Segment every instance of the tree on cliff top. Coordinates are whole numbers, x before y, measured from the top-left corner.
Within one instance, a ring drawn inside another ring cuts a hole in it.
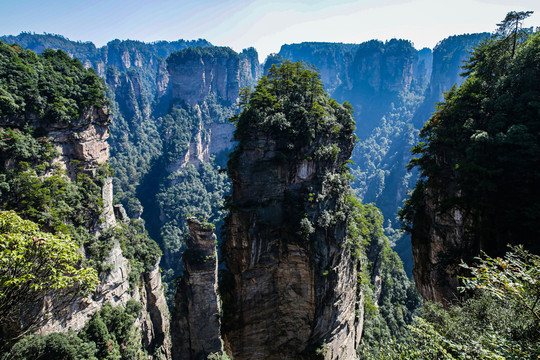
[[[5,346],[9,346],[12,340],[19,338],[39,327],[46,319],[39,311],[43,305],[48,313],[57,312],[70,305],[75,297],[85,295],[93,291],[99,282],[95,269],[79,267],[82,257],[76,244],[67,236],[41,232],[36,224],[30,221],[22,219],[12,211],[0,212],[0,325],[0,350]],[[22,316],[22,326],[18,325]]]
[[[105,96],[105,86],[103,82],[92,69],[87,70],[78,59],[71,59],[68,54],[60,50],[48,49],[38,56],[32,51],[23,49],[16,45],[8,45],[0,40],[0,119],[16,119],[22,127],[32,116],[53,123],[58,122],[69,123],[77,119],[91,106],[105,106],[109,103]]]
[[[409,167],[419,167],[422,178],[401,213],[402,219],[410,226],[420,225],[425,200],[431,198],[437,206],[437,211],[444,212],[456,207],[472,220],[471,236],[500,254],[504,253],[507,241],[515,244],[522,243],[538,250],[537,238],[540,234],[538,219],[540,215],[540,193],[537,188],[540,178],[540,59],[540,33],[535,33],[523,42],[518,42],[514,57],[510,57],[514,45],[505,38],[494,37],[478,45],[465,66],[467,78],[461,87],[452,89],[446,94],[444,103],[439,104],[436,112],[420,131],[421,142],[411,150],[418,157],[411,160]]]
[[[240,145],[249,138],[249,130],[260,130],[288,142],[287,146],[288,150],[293,151],[312,143],[317,133],[334,134],[337,138],[341,135],[347,136],[353,139],[352,134],[355,128],[355,124],[352,115],[352,107],[347,101],[341,106],[327,95],[318,74],[307,69],[300,63],[292,63],[286,60],[278,67],[274,65],[270,68],[268,75],[261,78],[252,93],[249,89],[242,89],[240,95],[240,104],[243,108],[241,113],[229,120],[236,124],[235,140],[239,141]]]

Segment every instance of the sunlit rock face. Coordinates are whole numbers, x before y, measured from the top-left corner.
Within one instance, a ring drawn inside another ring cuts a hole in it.
[[[168,65],[168,70],[171,75],[171,81],[173,88],[173,98],[182,100],[190,105],[194,105],[203,102],[211,93],[229,104],[233,104],[237,101],[240,85],[240,56],[229,48],[223,47],[210,47],[206,48],[190,48],[174,53],[167,59]]]

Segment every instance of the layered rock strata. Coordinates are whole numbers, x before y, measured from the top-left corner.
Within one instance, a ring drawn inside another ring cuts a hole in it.
[[[167,60],[168,66],[168,70],[171,76],[172,89],[174,98],[184,100],[187,104],[192,105],[203,102],[211,93],[229,104],[233,104],[237,101],[240,85],[240,59],[239,55],[229,48],[223,47],[213,47],[203,48],[197,47],[195,48],[188,48],[172,54]]]
[[[172,327],[173,351],[173,360],[206,360],[209,354],[223,351],[220,333],[220,303],[217,291],[217,276],[218,272],[217,261],[216,238],[211,224],[205,224],[192,217],[187,219],[190,231],[190,237],[186,241],[186,249],[183,255],[184,274],[178,288],[175,301],[176,309]]]
[[[328,117],[319,123],[310,122],[302,126],[301,115],[284,109],[282,113],[265,116],[265,111],[279,106],[256,104],[240,115],[235,136],[240,141],[229,162],[228,171],[233,183],[233,189],[223,251],[226,267],[220,289],[223,301],[223,335],[226,351],[233,359],[354,359],[361,332],[361,296],[357,281],[358,260],[349,251],[347,240],[347,217],[342,207],[345,194],[349,188],[349,181],[342,166],[350,156],[353,147],[352,120],[348,112],[335,102],[331,105],[319,99]],[[270,80],[268,87],[284,104],[293,99],[310,99],[309,94],[278,91],[280,78]],[[285,133],[272,125],[281,118],[291,122]],[[308,137],[313,134],[310,141],[303,137],[287,138],[297,130]],[[298,102],[290,107],[303,106],[308,110],[315,104]],[[264,92],[260,83],[253,98]],[[291,78],[294,74],[283,70],[283,78]]]
[[[55,332],[63,332],[69,330],[77,331],[83,328],[88,320],[107,303],[116,306],[123,306],[131,299],[141,302],[143,306],[141,317],[137,320],[142,332],[142,342],[147,350],[162,354],[166,360],[170,358],[169,322],[169,314],[161,284],[161,277],[157,263],[153,271],[142,275],[141,281],[144,285],[141,292],[138,287],[131,287],[128,279],[131,268],[129,261],[124,256],[117,238],[105,262],[111,270],[101,273],[99,286],[91,297],[77,299],[60,313],[54,313],[40,329],[39,333],[44,335]],[[107,163],[109,159],[109,145],[106,141],[109,137],[110,111],[107,107],[90,106],[79,118],[67,123],[51,123],[43,122],[37,117],[30,115],[25,121],[33,127],[42,129],[51,140],[59,154],[54,161],[66,170],[67,176],[74,180],[80,171],[96,176],[99,167]],[[130,222],[121,205],[113,206],[113,186],[111,177],[105,177],[102,187],[103,210],[100,221],[96,219],[92,232],[97,235],[108,229],[117,225],[117,221]],[[22,125],[15,119],[6,118],[0,120],[0,126],[20,127]],[[43,314],[47,313],[51,304],[45,303],[41,310]]]
[[[473,217],[457,209],[453,209],[444,212],[438,211],[437,200],[431,198],[425,200],[421,209],[417,214],[414,221],[415,222],[411,238],[414,263],[413,274],[417,288],[424,299],[448,304],[457,299],[458,276],[463,272],[455,256],[459,254],[461,261],[470,260],[480,252],[480,245],[471,236],[470,231]]]
[[[296,359],[309,358],[319,350],[325,359],[353,359],[362,329],[358,327],[356,310],[360,308],[357,284],[356,263],[343,244],[346,236],[346,223],[341,222],[325,229],[318,227],[306,240],[301,234],[298,224],[291,224],[294,210],[307,211],[307,218],[317,223],[326,207],[306,204],[299,194],[321,190],[321,178],[334,171],[331,164],[308,161],[291,162],[284,166],[272,166],[280,143],[276,141],[260,135],[245,146],[239,160],[233,190],[233,205],[227,227],[227,236],[225,245],[226,263],[231,273],[228,296],[224,301],[225,318],[224,323],[226,344],[234,359]],[[341,154],[345,159],[350,154],[350,148],[342,150]]]

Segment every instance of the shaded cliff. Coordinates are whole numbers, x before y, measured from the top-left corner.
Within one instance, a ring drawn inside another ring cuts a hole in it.
[[[470,55],[473,47],[481,41],[489,37],[489,33],[478,33],[474,34],[468,34],[451,36],[439,42],[433,50],[433,66],[428,86],[424,95],[424,100],[415,113],[412,122],[416,127],[421,128],[435,110],[435,105],[444,99],[444,92],[449,91],[451,87],[455,84],[459,86],[465,79],[461,76],[462,71],[461,68]]]
[[[221,305],[217,291],[218,285],[218,271],[216,241],[216,237],[213,232],[214,226],[208,223],[203,223],[192,217],[187,219],[190,230],[190,238],[186,240],[186,249],[182,255],[184,271],[182,278],[179,283],[175,300],[175,315],[173,319],[172,336],[174,352],[173,359],[199,360],[206,360],[211,353],[221,353],[223,349],[220,333],[220,321]]]
[[[423,141],[412,150],[419,156],[410,163],[418,167],[422,176],[404,210],[403,217],[410,225],[415,265],[413,272],[418,287],[425,299],[450,303],[456,297],[457,277],[465,271],[458,266],[461,261],[471,263],[481,250],[492,256],[500,256],[505,253],[507,244],[522,244],[534,252],[538,252],[538,193],[536,184],[539,178],[538,149],[539,103],[529,100],[539,94],[538,80],[540,75],[537,58],[540,51],[540,38],[537,33],[518,46],[515,57],[511,56],[512,43],[503,38],[495,38],[478,46],[465,67],[468,77],[460,87],[449,91],[439,109],[425,125],[420,135]]]
[[[226,225],[227,233],[223,249],[228,272],[226,284],[221,287],[224,307],[223,332],[226,350],[236,359],[288,359],[313,358],[317,354],[326,359],[353,358],[360,336],[358,312],[361,307],[356,273],[358,262],[347,245],[347,225],[344,198],[348,185],[344,163],[350,155],[354,142],[353,134],[354,124],[349,109],[326,97],[315,74],[305,70],[298,64],[285,63],[260,81],[238,118],[235,138],[239,143],[228,164],[228,171],[233,183],[233,191]]]

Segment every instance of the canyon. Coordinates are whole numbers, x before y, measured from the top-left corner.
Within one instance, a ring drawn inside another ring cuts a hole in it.
[[[116,172],[102,187],[104,218],[94,230],[101,233],[130,218],[144,219],[147,230],[163,251],[162,261],[141,275],[140,286],[130,287],[128,277],[130,266],[117,241],[106,259],[111,270],[102,276],[100,288],[92,299],[82,300],[42,329],[42,333],[81,329],[87,320],[107,302],[124,306],[130,298],[142,302],[143,310],[137,321],[145,348],[168,359],[205,359],[208,355],[225,351],[236,359],[295,359],[320,357],[326,359],[354,359],[364,331],[364,303],[367,299],[359,282],[359,276],[374,289],[374,304],[380,305],[391,284],[383,253],[391,250],[382,233],[382,227],[402,258],[410,274],[414,257],[416,282],[425,298],[440,299],[432,294],[441,277],[423,275],[428,250],[411,250],[410,239],[398,231],[397,211],[418,176],[405,171],[411,145],[417,141],[419,130],[442,96],[459,79],[459,66],[469,49],[488,34],[463,35],[446,39],[434,49],[417,50],[406,40],[372,41],[361,44],[308,43],[283,45],[279,57],[314,65],[329,94],[339,102],[349,101],[355,112],[356,130],[321,129],[308,145],[297,146],[292,154],[286,139],[265,129],[247,127],[248,138],[233,134],[240,127],[226,121],[238,115],[243,88],[253,87],[268,68],[259,63],[255,48],[238,53],[228,48],[216,47],[203,40],[147,43],[116,40],[99,49],[88,43],[76,43],[60,37],[24,34],[0,39],[41,53],[47,46],[66,51],[105,80],[111,108],[92,108],[72,126],[45,128],[62,155],[57,161],[73,176],[72,160],[81,161],[86,172],[108,161]],[[349,220],[332,217],[342,196],[351,189],[364,203],[373,202],[381,209],[386,221],[364,236],[373,240],[362,248],[363,256],[357,256],[346,246]],[[218,286],[218,255],[215,242],[222,244],[223,278]],[[351,158],[355,164],[348,165],[355,181],[341,180],[343,164]],[[346,183],[337,193],[324,193],[339,181]],[[225,236],[204,224],[215,221],[217,230],[225,223]],[[403,271],[397,268],[395,277],[409,286]],[[227,167],[232,185],[223,173],[229,152],[233,151]],[[170,322],[166,303],[176,309]],[[187,216],[191,213],[201,214],[205,222]],[[224,220],[222,205],[227,205],[230,215]],[[355,148],[353,134],[361,140]],[[178,287],[172,281],[181,275]],[[413,311],[402,305],[403,313]],[[359,275],[364,266],[368,275]],[[2,126],[15,126],[7,120]]]

